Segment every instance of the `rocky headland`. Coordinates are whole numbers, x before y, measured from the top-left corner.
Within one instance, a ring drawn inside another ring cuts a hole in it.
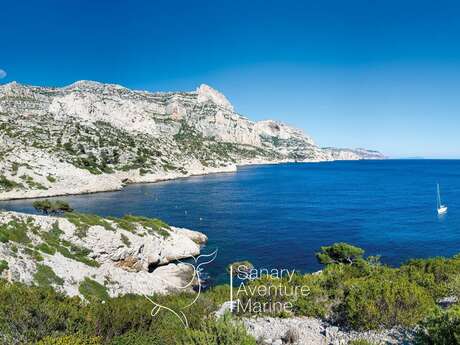
[[[170,226],[159,220],[141,217],[127,216],[120,218],[104,218],[94,215],[69,213],[62,217],[33,215],[3,211],[0,215],[0,276],[9,281],[17,281],[30,285],[49,286],[70,296],[80,295],[84,297],[84,290],[87,285],[106,291],[107,295],[112,297],[129,293],[150,295],[185,290],[181,288],[196,278],[192,267],[177,261],[200,254],[200,246],[207,241],[207,237],[202,233]]]
[[[131,90],[121,86],[90,81],[80,81],[65,87],[59,88],[22,85],[14,82],[0,85],[0,200],[41,197],[118,190],[128,183],[152,182],[209,173],[236,171],[238,165],[292,162],[312,162],[337,160],[382,159],[383,155],[376,151],[327,148],[319,148],[311,138],[300,130],[273,120],[253,122],[237,113],[224,95],[206,85],[201,85],[196,91],[184,92],[155,93]]]

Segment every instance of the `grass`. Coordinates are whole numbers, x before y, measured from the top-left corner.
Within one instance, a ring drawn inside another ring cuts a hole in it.
[[[171,235],[167,230],[171,229],[169,225],[163,221],[155,218],[149,218],[140,216],[126,215],[121,218],[111,217],[107,218],[115,223],[121,228],[125,230],[130,232],[135,233],[138,226],[140,226],[147,230],[150,233],[155,233],[165,238]]]
[[[106,287],[96,281],[91,279],[87,277],[85,277],[84,281],[80,284],[79,288],[79,292],[88,300],[102,300],[104,301],[109,299],[110,298],[108,293]]]
[[[0,190],[9,191],[16,189],[24,188],[24,185],[8,179],[3,175],[0,175]]]
[[[16,220],[12,220],[7,223],[0,225],[0,242],[6,243],[10,241],[19,243],[24,244],[29,244],[31,241],[27,233],[29,229],[29,225],[22,221]]]
[[[2,274],[5,270],[9,269],[9,267],[8,262],[4,260],[0,260],[0,274]]]
[[[128,248],[131,244],[131,243],[128,237],[123,234],[121,234],[121,240]]]
[[[40,253],[40,252],[35,249],[27,247],[23,249],[25,250],[24,251],[27,255],[31,256],[34,261],[39,262],[44,260],[43,256]]]
[[[45,243],[42,243],[38,245],[37,244],[36,249],[42,252],[50,255],[54,255],[56,253],[56,249],[53,247],[52,247]]]
[[[37,249],[45,253],[52,255],[56,252],[60,253],[64,256],[71,259],[81,262],[89,266],[94,267],[99,267],[99,263],[87,256],[91,252],[86,248],[79,247],[61,239],[60,237],[63,232],[59,227],[58,222],[54,222],[51,231],[41,233],[41,238],[45,242],[37,246]]]
[[[47,178],[48,181],[52,183],[56,182],[56,178],[51,175],[48,175]]]
[[[22,180],[32,189],[46,190],[49,189],[40,183],[35,181],[32,176],[26,175],[21,175],[20,178]]]
[[[68,246],[64,246],[60,245],[55,249],[64,256],[71,259],[81,262],[89,266],[94,267],[99,267],[100,265],[98,262],[88,257],[88,253],[89,255],[91,251],[86,248],[76,246],[72,245]]]
[[[169,230],[170,226],[161,220],[153,218],[142,217],[142,216],[125,215],[122,219],[124,221],[133,224],[138,224],[147,229],[150,233],[154,232],[166,238],[171,234],[165,229]]]
[[[37,266],[37,270],[35,274],[34,275],[34,281],[38,286],[43,287],[50,287],[53,285],[63,286],[64,280],[56,275],[54,271],[48,266],[41,264]]]
[[[115,231],[111,224],[101,217],[93,214],[86,214],[73,212],[71,213],[66,213],[65,218],[70,222],[76,226],[77,234],[80,238],[85,237],[89,228],[93,226],[101,226],[110,231]]]
[[[129,221],[125,219],[121,218],[112,217],[108,217],[108,219],[109,219],[117,224],[117,226],[125,230],[130,232],[135,233],[137,228],[137,224]]]

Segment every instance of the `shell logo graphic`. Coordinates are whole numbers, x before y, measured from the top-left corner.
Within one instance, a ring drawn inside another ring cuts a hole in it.
[[[185,306],[178,310],[175,310],[164,305],[159,304],[150,297],[146,295],[143,296],[153,305],[151,312],[151,316],[154,317],[158,315],[162,311],[169,312],[175,315],[180,321],[185,328],[188,328],[188,321],[186,316],[183,311],[190,307],[197,301],[200,296],[202,289],[202,283],[199,276],[199,273],[202,267],[212,262],[216,259],[218,250],[217,248],[216,250],[209,254],[200,255],[196,257],[192,257],[193,263],[178,261],[179,262],[192,267],[193,271],[192,277],[186,285],[182,286],[173,286],[178,290],[185,290],[191,287],[194,282],[198,282],[197,289],[197,293],[194,299],[189,303]]]

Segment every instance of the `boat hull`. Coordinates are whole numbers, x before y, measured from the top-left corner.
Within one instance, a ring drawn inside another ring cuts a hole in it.
[[[437,209],[438,215],[441,215],[447,213],[448,208],[446,206],[442,206]]]

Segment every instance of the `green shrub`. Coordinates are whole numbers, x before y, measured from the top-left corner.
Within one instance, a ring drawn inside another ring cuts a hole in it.
[[[0,175],[0,192],[1,190],[6,191],[8,191],[19,188],[23,188],[24,186],[20,183],[7,179],[4,175]]]
[[[0,260],[0,275],[1,275],[3,271],[8,269],[9,267],[8,262],[4,260]]]
[[[45,243],[42,243],[38,245],[37,244],[36,249],[42,252],[50,255],[54,255],[56,251],[56,249],[55,248],[50,246]]]
[[[359,339],[357,340],[353,340],[348,342],[348,345],[375,345],[367,340],[363,339]]]
[[[141,332],[135,332],[131,331],[120,336],[117,336],[112,339],[109,344],[112,345],[157,345],[163,344],[162,339],[157,336],[153,334],[144,334]]]
[[[346,243],[336,243],[331,246],[322,246],[320,252],[316,253],[316,257],[321,264],[346,264],[350,265],[363,257],[364,250]]]
[[[105,301],[109,299],[109,296],[106,287],[99,283],[87,277],[85,277],[84,281],[80,284],[79,288],[79,292],[88,300],[103,300]]]
[[[458,255],[451,258],[443,258],[441,257],[425,259],[414,259],[401,266],[400,272],[408,276],[410,280],[416,282],[417,284],[426,288],[434,298],[439,298],[444,297],[447,295],[458,294],[458,279],[460,276],[460,256]]]
[[[422,345],[460,345],[460,307],[455,307],[445,311],[437,311],[431,315],[421,323],[415,338],[415,344]]]
[[[56,178],[51,175],[48,175],[47,178],[48,181],[52,183],[56,182]]]
[[[16,220],[12,220],[7,223],[0,225],[0,242],[5,243],[11,241],[23,244],[29,244],[31,241],[27,233],[29,229],[29,225],[22,221]]]
[[[32,344],[46,336],[69,334],[73,334],[78,330],[85,328],[84,313],[79,298],[69,298],[55,292],[48,288],[32,287],[17,283],[8,283],[0,278],[0,331],[2,344]]]
[[[435,305],[431,296],[422,288],[414,283],[403,277],[380,276],[374,277],[356,279],[349,282],[345,294],[344,302],[341,306],[345,324],[357,329],[363,330],[383,328],[390,328],[396,326],[412,326],[424,318]]]
[[[89,228],[93,226],[101,226],[110,231],[114,231],[114,230],[110,223],[103,218],[97,215],[80,213],[72,212],[74,213],[66,213],[65,216],[67,220],[76,226],[76,232],[77,236],[81,237],[85,237]]]
[[[185,345],[256,345],[255,339],[248,335],[243,326],[232,321],[230,316],[228,314],[218,320],[210,319],[203,320],[202,326],[198,329],[187,329],[186,336],[182,343]]]
[[[35,274],[34,275],[34,280],[37,284],[38,286],[45,287],[51,287],[53,284],[58,285],[63,285],[64,281],[62,278],[58,277],[52,269],[51,267],[42,264],[38,264],[40,265],[37,265],[37,270]]]
[[[79,336],[70,335],[68,336],[50,337],[46,337],[40,341],[35,344],[38,345],[102,345],[100,339],[96,337],[92,337],[88,338],[89,337]]]
[[[128,248],[131,244],[131,243],[128,237],[123,234],[121,234],[121,240]]]
[[[44,214],[55,213],[72,212],[73,210],[70,205],[66,202],[61,200],[52,201],[48,199],[44,199],[46,200],[40,200],[33,202],[32,206],[38,211],[44,213]]]

